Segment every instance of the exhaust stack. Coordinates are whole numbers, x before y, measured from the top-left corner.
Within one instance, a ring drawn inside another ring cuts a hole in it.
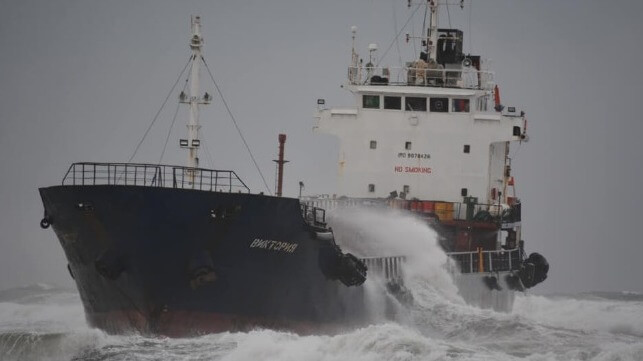
[[[279,147],[278,160],[272,160],[277,163],[277,181],[275,195],[279,197],[283,196],[282,195],[283,177],[283,172],[284,164],[288,162],[287,160],[284,160],[284,154],[286,138],[286,134],[279,134],[278,139],[279,143]]]

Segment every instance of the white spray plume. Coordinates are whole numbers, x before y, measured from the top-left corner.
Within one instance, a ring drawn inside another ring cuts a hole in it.
[[[329,223],[333,229],[338,243],[345,250],[353,253],[360,257],[406,256],[406,261],[403,269],[407,286],[420,285],[432,288],[452,302],[463,303],[462,299],[457,293],[457,289],[445,267],[448,258],[438,244],[438,234],[420,219],[393,209],[377,209],[353,207],[336,209],[329,214]]]

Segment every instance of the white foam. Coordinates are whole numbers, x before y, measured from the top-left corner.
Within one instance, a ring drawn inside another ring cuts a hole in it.
[[[221,359],[226,361],[257,360],[305,360],[328,361],[353,360],[361,361],[382,360],[442,360],[446,358],[447,347],[439,342],[435,342],[414,331],[395,324],[385,324],[363,328],[346,334],[332,336],[310,336],[302,337],[291,334],[271,331],[255,331],[248,334],[236,334],[231,336],[237,343],[237,348]]]
[[[50,303],[44,305],[39,303],[25,304],[21,304],[8,302],[0,303],[0,331],[48,330],[63,331],[78,329],[86,326],[83,309],[77,294],[53,295],[49,296]]]
[[[514,312],[526,318],[543,324],[579,330],[593,330],[632,335],[643,337],[643,302],[639,302],[598,299],[592,300],[568,298],[548,298],[543,296],[529,295],[517,295],[514,307]]]

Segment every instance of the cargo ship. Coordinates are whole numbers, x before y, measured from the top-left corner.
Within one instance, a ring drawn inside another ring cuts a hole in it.
[[[182,90],[177,100],[189,107],[188,134],[178,144],[188,152],[187,166],[134,163],[73,163],[59,185],[39,189],[44,207],[44,216],[39,224],[43,228],[53,228],[68,260],[68,270],[78,289],[89,325],[116,334],[131,332],[179,337],[203,333],[248,330],[258,327],[291,330],[303,333],[329,331],[368,320],[367,309],[362,307],[367,269],[366,263],[351,254],[342,252],[326,224],[324,210],[302,204],[295,198],[252,193],[234,171],[205,169],[199,166],[199,107],[209,104],[212,96],[199,90],[200,67],[206,63],[202,55],[201,17],[192,17],[191,26],[189,72],[189,95]]]
[[[326,211],[338,206],[367,203],[402,209],[421,218],[437,230],[450,258],[448,265],[464,298],[475,305],[509,311],[514,292],[531,287],[546,278],[548,266],[543,257],[535,253],[527,257],[520,236],[520,201],[508,194],[513,185],[507,153],[510,141],[526,141],[526,122],[524,114],[501,109],[499,104],[487,110],[487,103],[499,98],[487,72],[480,70],[480,57],[461,54],[461,31],[437,28],[437,2],[427,2],[432,18],[425,39],[427,52],[395,73],[360,61],[354,46],[347,87],[356,96],[357,106],[350,109],[327,109],[320,99],[313,129],[340,137],[338,198],[293,198],[252,192],[234,171],[200,168],[199,108],[210,104],[212,96],[199,90],[200,66],[205,65],[200,17],[192,17],[191,27],[188,93],[178,93],[178,101],[189,108],[188,135],[178,143],[188,154],[186,166],[137,163],[74,163],[67,170],[60,185],[39,188],[45,212],[39,226],[53,229],[69,262],[67,268],[78,289],[88,324],[110,333],[137,332],[178,337],[213,332],[250,330],[257,327],[288,330],[301,333],[328,332],[372,322],[365,282],[374,277],[386,284],[380,291],[394,294],[403,292],[404,255],[345,253],[326,217]]]
[[[406,43],[414,43],[419,52],[415,58],[397,67],[382,66],[378,60],[378,45],[369,43],[367,56],[361,57],[356,50],[356,26],[352,30],[351,59],[344,88],[353,96],[355,106],[340,108],[327,107],[324,99],[318,99],[313,128],[316,133],[329,134],[338,138],[337,191],[335,197],[309,197],[306,202],[327,209],[368,205],[400,209],[421,219],[435,229],[439,236],[439,243],[448,255],[448,265],[461,296],[470,304],[507,312],[512,310],[515,293],[532,287],[546,279],[549,268],[547,260],[539,253],[526,254],[526,247],[521,235],[523,205],[516,193],[516,180],[512,173],[511,144],[528,142],[526,114],[515,107],[502,105],[498,86],[494,81],[493,73],[480,55],[467,54],[463,51],[464,33],[459,29],[439,27],[438,13],[451,3],[430,0],[415,4],[409,1],[408,6],[413,13],[424,12],[427,25],[418,38],[406,33]],[[369,240],[350,239],[351,243]]]

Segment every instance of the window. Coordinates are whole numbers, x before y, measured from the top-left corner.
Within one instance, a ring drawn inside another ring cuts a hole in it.
[[[375,191],[375,185],[373,184],[369,184],[368,186],[368,190],[370,193],[374,193]]]
[[[409,185],[404,185],[403,187],[403,191],[405,194],[409,194],[410,190],[410,189]]]
[[[380,108],[380,99],[379,95],[363,95],[363,108],[367,108],[378,109]]]
[[[390,109],[401,110],[401,97],[388,96],[384,96],[384,109]]]
[[[430,101],[430,111],[433,112],[448,112],[448,98],[431,98]]]
[[[479,97],[477,100],[477,110],[480,111],[487,111],[488,96],[482,96],[484,97]]]
[[[405,149],[407,150],[411,150],[412,146],[412,143],[408,141],[406,142],[405,143]]]
[[[410,111],[427,111],[426,98],[420,97],[405,97],[405,110]]]
[[[370,149],[376,149],[377,147],[377,142],[375,140],[371,140],[370,143]]]
[[[468,194],[468,189],[466,188],[461,188],[461,196],[466,197]]]
[[[464,145],[464,153],[470,153],[470,145]]]
[[[469,99],[452,99],[452,111],[455,112],[469,112],[470,110],[470,103]]]

